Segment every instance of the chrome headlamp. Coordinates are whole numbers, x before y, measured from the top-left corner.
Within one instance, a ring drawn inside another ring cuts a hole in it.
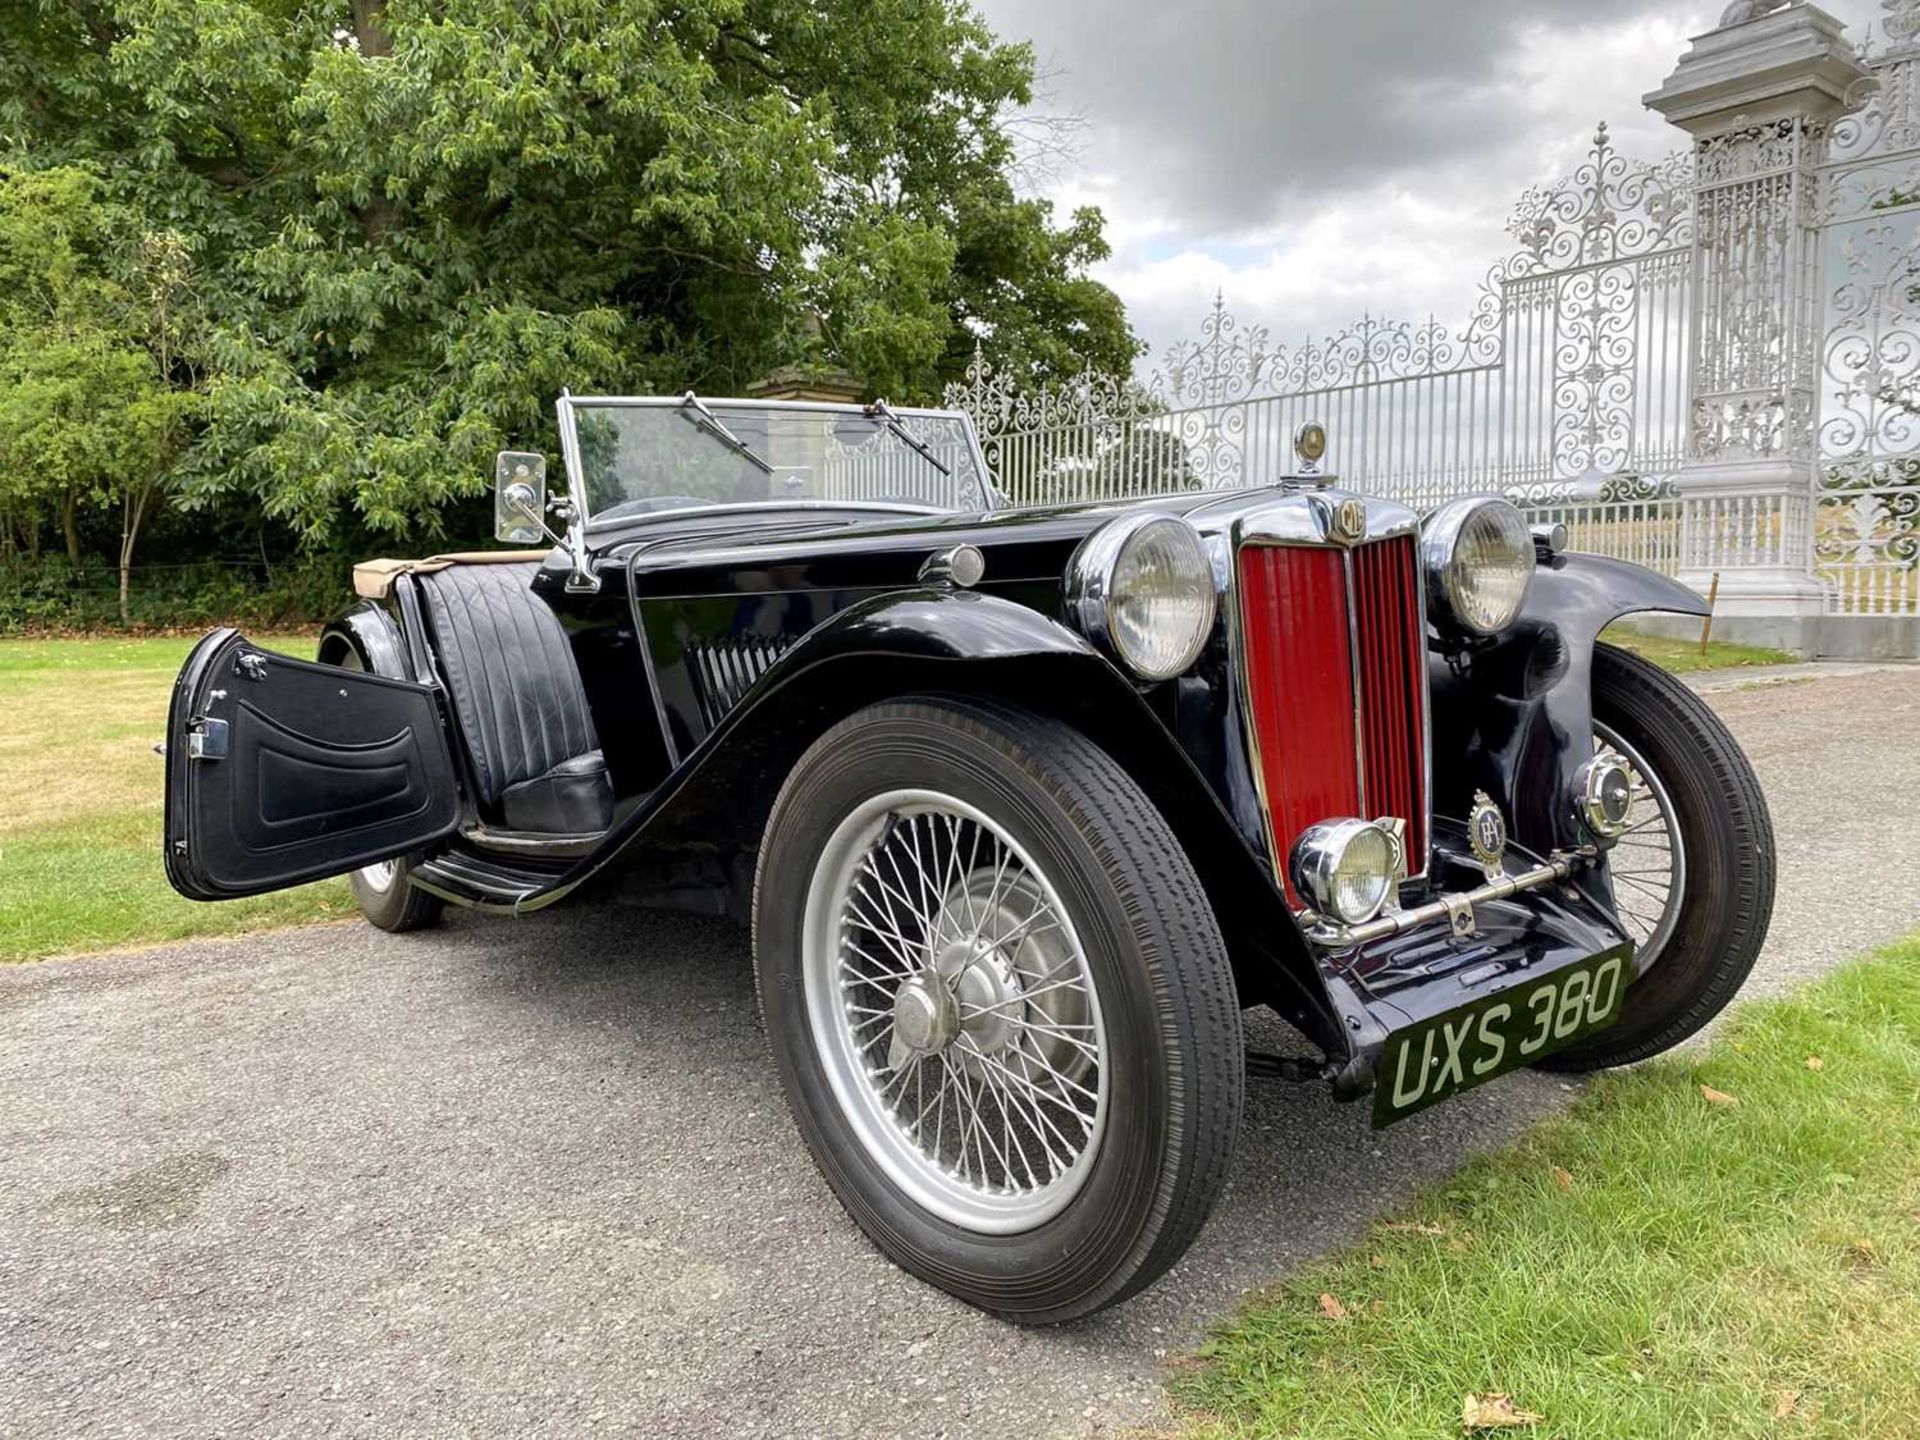
[[[1296,891],[1319,914],[1349,927],[1364,924],[1376,917],[1392,894],[1398,868],[1395,842],[1384,826],[1355,819],[1324,822],[1307,830],[1294,845],[1291,857],[1291,872]]]
[[[1160,682],[1183,674],[1196,661],[1212,633],[1217,608],[1214,571],[1203,541],[1190,524],[1176,517],[1147,513],[1116,519],[1087,538],[1068,566],[1065,584],[1068,615],[1074,624],[1113,658],[1144,680]]]
[[[1511,626],[1520,616],[1532,583],[1536,562],[1533,534],[1518,509],[1507,501],[1488,497],[1453,501],[1434,512],[1423,525],[1421,547],[1429,588],[1430,613],[1441,628],[1473,635],[1494,635]]]

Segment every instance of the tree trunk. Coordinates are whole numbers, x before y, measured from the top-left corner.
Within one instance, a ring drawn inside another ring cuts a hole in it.
[[[370,57],[390,57],[393,50],[392,35],[386,27],[387,0],[351,0],[353,32],[360,54]],[[368,244],[380,244],[395,228],[397,208],[393,200],[376,189],[356,212]]]
[[[69,493],[61,499],[61,519],[68,559],[73,567],[78,568],[81,562],[81,555],[77,527],[77,498]]]
[[[385,25],[386,0],[352,0],[353,31],[361,53],[367,56],[384,57],[392,54],[392,38]]]
[[[139,529],[152,485],[148,484],[128,493],[123,504],[123,526],[119,557],[119,587],[118,592],[120,616],[123,626],[130,626],[130,573]]]

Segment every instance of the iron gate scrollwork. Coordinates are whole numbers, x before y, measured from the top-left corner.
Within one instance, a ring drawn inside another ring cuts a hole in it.
[[[1674,571],[1743,566],[1814,569],[1839,614],[1920,613],[1920,0],[1884,0],[1883,51],[1837,121],[1798,117],[1744,125],[1653,165],[1622,156],[1602,125],[1583,164],[1562,182],[1526,192],[1508,222],[1515,248],[1491,268],[1461,327],[1371,317],[1295,346],[1233,315],[1218,295],[1193,340],[1171,346],[1151,371],[1030,387],[995,371],[982,352],[946,400],[972,414],[1001,487],[1020,505],[1268,483],[1292,471],[1292,433],[1309,418],[1328,425],[1332,445],[1323,469],[1362,489],[1424,507],[1470,492],[1506,492],[1541,517],[1567,520],[1580,544]],[[1688,464],[1803,476],[1765,493],[1735,487],[1682,499],[1672,482]]]
[[[974,417],[1001,487],[1020,505],[1268,483],[1292,470],[1292,433],[1307,419],[1325,422],[1333,439],[1325,469],[1362,488],[1423,506],[1460,494],[1620,473],[1649,473],[1678,463],[1685,448],[1685,347],[1677,326],[1685,305],[1690,213],[1684,161],[1645,165],[1618,154],[1602,125],[1585,164],[1567,182],[1527,192],[1509,223],[1518,248],[1492,270],[1464,328],[1367,316],[1345,329],[1292,346],[1274,343],[1266,327],[1242,323],[1217,295],[1194,340],[1170,346],[1158,367],[1136,380],[1093,374],[1031,390],[994,370],[982,351],[944,399]]]
[[[1877,60],[1853,98],[1859,108],[1836,124],[1819,199],[1825,244],[1824,331],[1821,344],[1814,547],[1817,571],[1829,587],[1830,608],[1842,614],[1920,615],[1920,2],[1888,0],[1883,29],[1891,48]]]

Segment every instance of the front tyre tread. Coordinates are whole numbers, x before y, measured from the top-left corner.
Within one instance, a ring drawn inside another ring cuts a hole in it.
[[[1706,1026],[1732,1001],[1752,971],[1767,935],[1775,893],[1776,851],[1769,811],[1753,766],[1715,712],[1686,685],[1664,669],[1623,649],[1603,644],[1595,647],[1594,676],[1595,717],[1626,737],[1659,772],[1675,802],[1688,851],[1687,887],[1675,927],[1650,969],[1628,991],[1618,1023],[1540,1063],[1540,1070],[1584,1072],[1635,1063],[1674,1048]]]
[[[755,974],[762,1015],[798,1126],[831,1186],[856,1222],[898,1264],[968,1302],[1024,1324],[1069,1322],[1124,1300],[1160,1277],[1191,1245],[1225,1184],[1241,1117],[1244,1083],[1240,1006],[1224,942],[1197,876],[1164,818],[1120,766],[1084,736],[1060,722],[1002,705],[972,700],[928,699],[887,703],[859,712],[824,735],[792,771],[768,823],[754,893]],[[1063,1213],[1028,1234],[984,1236],[938,1221],[887,1182],[847,1131],[836,1101],[821,1081],[801,996],[798,923],[815,856],[836,815],[903,778],[950,791],[1017,832],[1064,897],[1109,1018],[1109,1058],[1117,1070],[1138,1068],[1136,1099],[1154,1095],[1159,1115],[1114,1110],[1092,1177]]]

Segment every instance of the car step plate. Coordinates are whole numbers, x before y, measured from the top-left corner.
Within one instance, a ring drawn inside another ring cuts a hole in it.
[[[1527,984],[1525,980],[1390,1036],[1384,1049],[1375,1089],[1374,1126],[1379,1129],[1520,1067],[1532,1064],[1617,1021],[1627,983],[1632,978],[1631,945],[1607,950]]]

